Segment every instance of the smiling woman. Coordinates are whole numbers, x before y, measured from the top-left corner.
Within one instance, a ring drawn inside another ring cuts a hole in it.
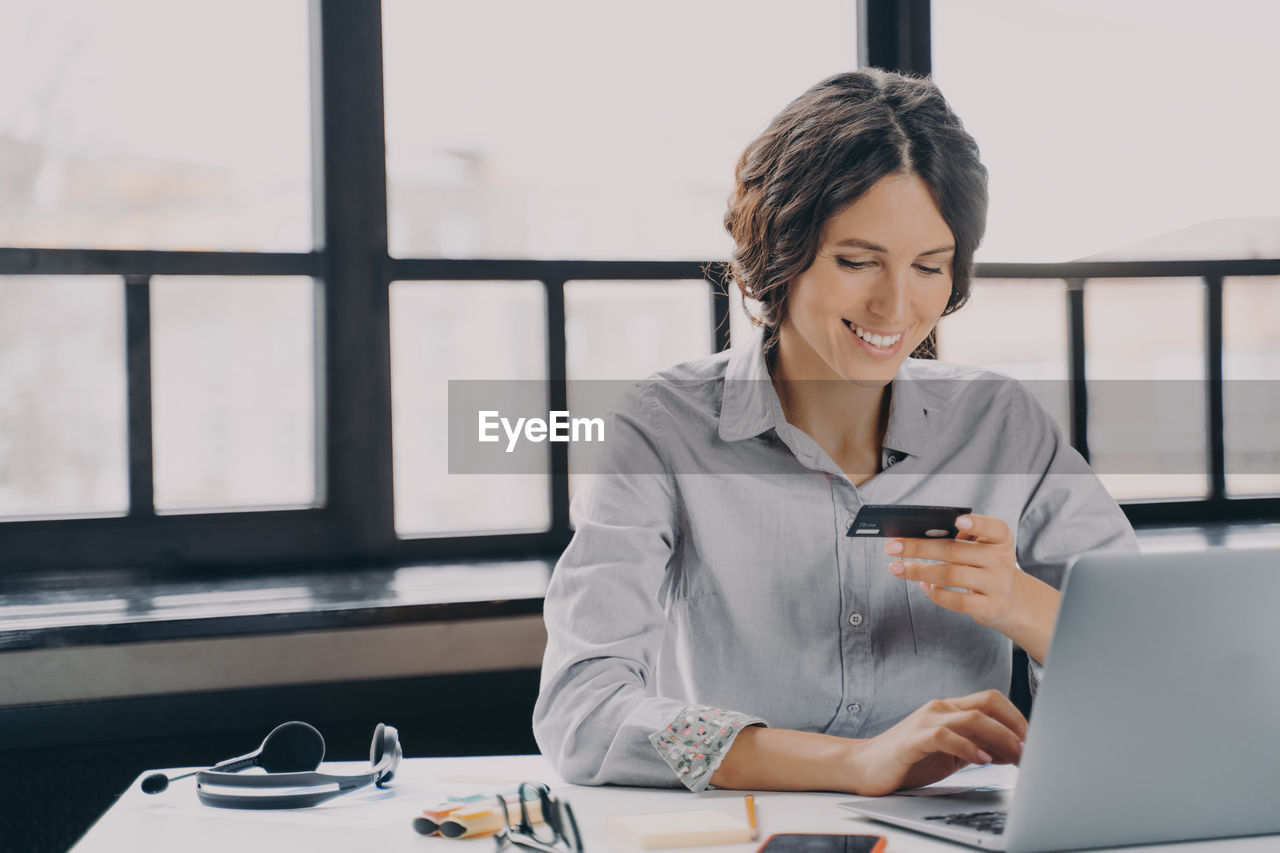
[[[864,269],[870,258],[833,251],[846,248],[886,255],[885,241],[872,235],[892,235],[895,251],[909,251],[912,238],[926,240],[911,256],[912,262],[934,261],[922,268],[946,272],[950,287],[942,313],[955,312],[968,298],[974,253],[984,233],[987,209],[987,171],[978,158],[978,147],[931,84],[893,75],[862,73],[831,76],[793,101],[743,153],[737,167],[737,184],[724,221],[737,246],[730,271],[744,294],[762,305],[758,323],[766,329],[765,349],[775,345],[793,280],[814,268],[819,252],[851,269]],[[887,176],[913,183],[914,192],[877,186]],[[945,270],[936,254],[953,253]]]
[[[819,442],[858,486],[875,473],[880,444],[873,441],[850,444],[850,425],[860,425],[863,436],[873,437],[877,422],[888,417],[886,385],[894,379],[905,359],[925,341],[946,309],[953,303],[955,244],[927,185],[916,175],[898,173],[880,179],[865,194],[826,220],[813,261],[781,294],[783,317],[771,334],[777,341],[771,373],[788,420]]]
[[[1015,642],[1037,663],[1047,657],[1065,566],[1080,552],[1137,547],[1126,518],[1038,402],[1022,387],[995,374],[915,357],[941,317],[964,304],[986,215],[986,175],[975,144],[931,81],[870,70],[829,77],[793,101],[743,153],[725,224],[737,244],[730,273],[744,295],[757,301],[759,333],[719,355],[678,365],[635,387],[611,418],[601,465],[574,499],[575,536],[556,567],[543,607],[549,635],[533,728],[542,749],[573,782],[847,791],[871,796],[936,781],[969,762],[1017,763],[1028,723],[1006,696]],[[874,504],[962,506],[955,539],[896,538],[880,543],[845,533],[860,508]]]

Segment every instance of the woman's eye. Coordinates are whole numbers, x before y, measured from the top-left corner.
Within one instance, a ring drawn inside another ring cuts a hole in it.
[[[855,261],[841,258],[836,260],[842,267],[852,270],[861,270],[869,268],[875,265],[875,261]],[[944,270],[940,267],[934,267],[918,264],[915,265],[917,270],[927,275],[941,275]]]

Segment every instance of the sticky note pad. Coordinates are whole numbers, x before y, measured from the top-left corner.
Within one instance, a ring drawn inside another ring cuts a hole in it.
[[[751,842],[751,832],[746,823],[714,810],[699,810],[665,813],[610,816],[607,822],[609,834],[624,842],[645,849],[657,849]]]

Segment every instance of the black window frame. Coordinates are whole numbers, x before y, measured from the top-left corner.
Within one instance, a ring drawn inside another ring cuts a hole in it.
[[[0,521],[0,577],[105,571],[179,570],[184,574],[295,566],[315,570],[469,558],[554,556],[570,539],[566,448],[552,444],[551,526],[542,533],[407,537],[395,533],[393,500],[389,288],[395,281],[535,280],[544,285],[550,409],[564,409],[565,395],[564,284],[573,280],[706,280],[711,301],[715,349],[727,347],[729,302],[720,265],[714,262],[475,260],[392,258],[388,250],[381,7],[378,0],[310,0],[313,224],[315,249],[305,253],[161,251],[0,248],[0,275],[109,275],[121,277],[125,297],[129,508],[127,516]],[[156,275],[253,276],[269,287],[273,276],[308,276],[317,285],[317,505],[310,508],[157,515],[152,505],[150,279]],[[1205,284],[1207,431],[1211,494],[1205,499],[1126,502],[1123,509],[1136,524],[1189,523],[1273,518],[1280,514],[1280,498],[1226,496],[1222,412],[1222,280],[1228,276],[1279,276],[1280,260],[1237,260],[978,265],[975,278],[1041,278],[1062,280],[1068,309],[1072,441],[1088,456],[1088,431],[1083,304],[1089,278],[1194,277]],[[930,0],[858,0],[859,64],[927,74],[930,70]]]

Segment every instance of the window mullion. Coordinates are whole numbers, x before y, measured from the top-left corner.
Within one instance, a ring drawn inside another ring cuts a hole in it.
[[[124,279],[127,397],[128,475],[129,516],[154,516],[153,483],[153,441],[151,349],[150,275],[125,275]]]
[[[335,549],[344,556],[377,559],[390,555],[395,545],[393,509],[388,254],[381,14],[379,3],[352,3],[345,0],[312,0],[313,179],[317,249],[323,253],[324,394],[324,468],[320,475],[336,540]]]
[[[1206,408],[1207,416],[1208,458],[1211,483],[1210,500],[1223,500],[1226,496],[1224,413],[1223,327],[1224,317],[1223,277],[1219,275],[1209,275],[1204,277],[1205,299]]]
[[[1069,348],[1068,371],[1070,410],[1070,442],[1079,451],[1087,462],[1090,458],[1088,431],[1089,425],[1086,362],[1085,293],[1085,278],[1073,278],[1067,280],[1066,296],[1068,301],[1067,320],[1068,344]]]
[[[548,412],[568,411],[567,386],[567,346],[565,332],[565,280],[561,278],[548,278],[543,282],[546,289],[546,326],[547,348]],[[550,495],[551,507],[551,529],[554,534],[569,535],[568,444],[551,442],[549,446],[551,458]]]

